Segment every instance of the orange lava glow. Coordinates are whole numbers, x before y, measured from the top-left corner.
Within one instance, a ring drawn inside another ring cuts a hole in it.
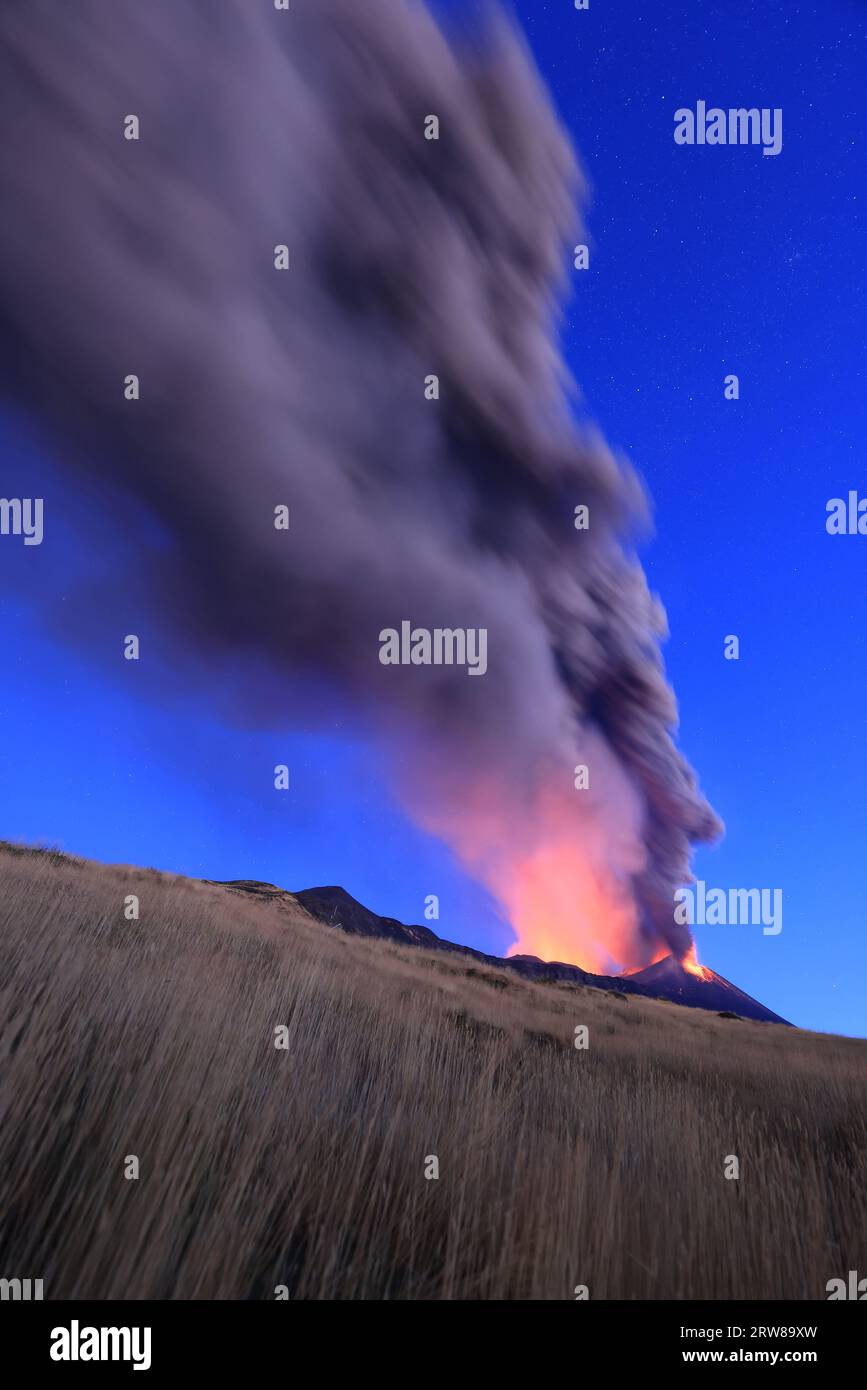
[[[507,954],[533,954],[544,960],[572,963],[594,973],[614,973],[630,963],[635,937],[635,906],[628,892],[618,890],[616,883],[576,849],[574,842],[546,845],[512,869],[511,882],[503,885],[503,897],[518,938]]]
[[[408,788],[408,804],[417,822],[451,846],[463,867],[489,890],[516,936],[506,955],[532,955],[545,961],[570,963],[598,975],[645,968],[671,951],[641,929],[639,908],[633,890],[634,878],[646,868],[647,850],[642,836],[642,803],[601,738],[585,732],[580,755],[593,770],[593,789],[578,791],[564,775],[561,758],[539,776],[535,786],[521,794],[496,771],[462,776],[458,781],[444,779],[438,766],[430,771],[440,793],[421,806]]]
[[[649,959],[644,964],[635,966],[625,969],[622,973],[625,975],[630,975],[638,973],[649,966],[671,957],[671,952],[668,946],[659,946],[652,954]]]
[[[701,965],[698,961],[695,945],[693,944],[686,956],[682,957],[681,964],[685,970],[703,980],[711,980],[713,976],[711,971]]]

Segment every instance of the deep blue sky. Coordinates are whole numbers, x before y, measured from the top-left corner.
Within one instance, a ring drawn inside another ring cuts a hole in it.
[[[782,888],[784,931],[774,939],[749,926],[697,928],[701,959],[802,1026],[867,1036],[865,918],[867,749],[863,694],[867,672],[867,537],[828,537],[824,503],[855,488],[866,496],[867,150],[867,6],[863,2],[694,4],[694,0],[593,0],[586,14],[566,0],[527,0],[516,7],[544,76],[583,157],[593,189],[591,270],[580,275],[564,326],[566,349],[591,414],[643,472],[655,503],[657,533],[643,555],[670,616],[666,661],[682,707],[681,742],[728,827],[723,845],[697,855],[697,873],[713,886]],[[440,894],[442,935],[501,952],[512,938],[482,893],[455,870],[446,851],[419,833],[394,809],[374,760],[339,727],[328,740],[296,730],[251,733],[225,726],[193,704],[151,699],[129,663],[99,664],[70,649],[32,601],[46,593],[62,627],[63,594],[95,562],[94,537],[64,494],[36,425],[5,412],[0,418],[0,496],[44,495],[57,543],[28,550],[0,539],[0,837],[48,841],[94,858],[140,863],[208,877],[258,877],[295,887],[338,881],[373,908],[408,921],[421,921],[425,894]],[[775,159],[754,148],[678,148],[672,139],[674,110],[702,99],[713,105],[783,107],[784,145]],[[120,542],[100,544],[98,564],[104,583],[131,559]],[[275,794],[270,772],[277,761],[292,768],[291,792]],[[723,377],[740,375],[741,401],[723,400]],[[723,638],[740,636],[741,661],[723,660]]]

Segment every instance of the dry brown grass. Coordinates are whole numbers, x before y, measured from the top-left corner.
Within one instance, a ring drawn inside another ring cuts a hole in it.
[[[743,1021],[569,986],[534,985],[463,959],[351,938],[314,922],[295,903],[263,904],[224,889],[148,870],[107,866],[7,849],[0,851],[2,981],[0,1004],[0,1276],[44,1278],[46,1298],[273,1298],[276,1285],[287,1285],[292,1298],[569,1298],[576,1283],[588,1284],[592,1298],[824,1298],[826,1280],[853,1268],[867,1273],[867,1043]],[[571,1043],[576,1023],[590,1025],[591,1050],[579,1053]],[[122,900],[131,892],[141,897],[141,920],[125,921]],[[140,1180],[124,1180],[124,1157],[140,1157]],[[728,1153],[741,1159],[740,1181],[722,1176]],[[289,1052],[274,1049],[274,1027],[289,1026]],[[439,1156],[440,1180],[424,1180],[424,1159]]]

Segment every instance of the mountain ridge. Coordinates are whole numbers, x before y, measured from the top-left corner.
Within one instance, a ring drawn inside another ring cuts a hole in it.
[[[670,956],[630,975],[596,975],[567,962],[546,962],[535,956],[500,957],[441,938],[428,927],[408,924],[373,912],[339,885],[328,885],[290,892],[273,884],[253,880],[207,881],[217,886],[273,901],[283,899],[294,901],[316,920],[352,935],[358,935],[467,956],[487,965],[508,969],[534,981],[569,983],[612,992],[622,997],[632,994],[758,1021],[793,1026],[785,1019],[712,970],[706,969],[704,979],[692,974]]]

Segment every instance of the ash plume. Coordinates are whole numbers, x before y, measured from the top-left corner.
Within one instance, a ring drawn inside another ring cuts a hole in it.
[[[406,0],[317,0],[277,12],[271,0],[79,0],[74,6],[31,0],[0,15],[0,254],[5,376],[15,397],[50,425],[70,475],[125,490],[153,515],[164,539],[152,575],[167,644],[220,662],[249,652],[274,681],[239,683],[238,700],[248,719],[292,715],[311,686],[334,693],[385,751],[402,801],[500,895],[516,855],[535,865],[511,896],[517,900],[574,846],[585,867],[566,881],[583,894],[589,873],[619,923],[616,948],[622,964],[644,964],[661,944],[679,956],[690,946],[688,929],[673,922],[672,890],[689,879],[690,846],[720,830],[672,736],[677,710],[659,658],[665,618],[632,551],[649,518],[639,479],[576,414],[576,392],[557,345],[557,310],[571,245],[581,239],[582,174],[520,37],[498,13],[458,41],[445,36],[423,4]],[[378,634],[408,619],[418,628],[486,628],[488,671],[478,680],[459,667],[381,666]],[[591,766],[591,792],[573,790],[573,765]],[[126,374],[140,376],[141,400],[124,400]],[[274,530],[275,506],[289,506],[289,532]],[[122,138],[127,114],[140,117],[140,139]],[[575,531],[575,506],[589,507],[590,530]],[[440,400],[425,400],[424,380],[439,376]],[[288,246],[289,270],[275,270],[274,247]],[[423,138],[427,116],[439,117],[440,140]]]

